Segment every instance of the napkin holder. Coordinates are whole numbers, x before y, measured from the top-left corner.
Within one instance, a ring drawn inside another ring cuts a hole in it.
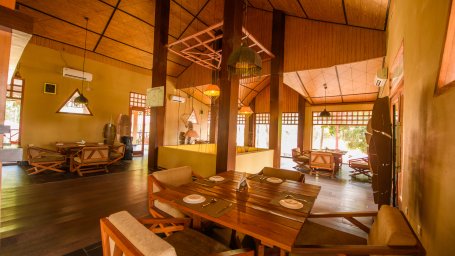
[[[249,185],[247,181],[246,174],[247,173],[245,173],[238,182],[236,189],[236,191],[240,192],[247,191],[249,187]]]

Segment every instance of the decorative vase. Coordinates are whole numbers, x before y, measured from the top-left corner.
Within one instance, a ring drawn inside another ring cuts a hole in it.
[[[103,131],[104,143],[108,145],[113,145],[116,138],[116,127],[114,124],[110,123],[106,124],[105,125]]]

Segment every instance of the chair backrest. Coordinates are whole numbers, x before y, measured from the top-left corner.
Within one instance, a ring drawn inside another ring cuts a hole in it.
[[[99,146],[95,147],[84,147],[81,151],[80,160],[81,158],[81,163],[96,163],[100,162],[100,163],[109,161],[109,147],[107,146]]]
[[[292,150],[292,157],[294,158],[300,156],[301,154],[300,148],[295,148],[293,149]]]
[[[192,182],[192,171],[190,166],[185,166],[181,167],[173,168],[169,169],[160,171],[153,172],[151,175],[158,181],[163,185],[178,186]],[[153,186],[153,191],[151,192],[156,192],[160,191],[159,187],[157,186]]]
[[[176,252],[173,246],[149,230],[144,226],[130,214],[126,211],[122,211],[111,215],[107,218],[104,218],[100,220],[103,251],[103,256],[120,255],[128,255],[137,256],[141,255],[160,256],[176,256]]]
[[[386,205],[382,205],[372,226],[368,238],[368,244],[371,245],[403,246],[414,246],[418,243],[416,238],[414,234],[411,230],[405,218],[401,212],[396,208]]]
[[[334,158],[331,152],[321,152],[313,151],[315,152],[311,152],[309,164],[310,168],[333,170],[334,168]]]
[[[297,171],[268,167],[264,167],[261,172],[263,175],[268,176],[275,177],[283,179],[298,181],[298,182],[302,182],[304,178],[304,174]]]

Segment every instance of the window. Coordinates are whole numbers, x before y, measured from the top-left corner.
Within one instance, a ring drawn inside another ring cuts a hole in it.
[[[371,111],[339,111],[337,112],[330,112],[331,116],[329,117],[320,117],[318,112],[313,112],[312,149],[338,149],[348,152],[343,157],[343,162],[345,162],[351,158],[357,158],[366,156],[367,145],[365,137],[366,127],[371,116]]]
[[[281,155],[284,156],[288,157],[292,157],[292,149],[297,147],[298,125],[298,120],[299,114],[297,113],[282,113],[282,124],[281,147]]]
[[[58,111],[58,113],[78,114],[81,115],[92,115],[92,114],[87,105],[77,104],[74,103],[74,99],[81,95],[78,89],[76,89],[73,94],[69,97],[64,104]]]
[[[22,93],[24,80],[15,78],[13,79],[12,80],[12,84],[8,84],[7,87],[7,91],[6,98],[9,99],[19,99],[19,101],[22,97]]]
[[[255,144],[257,148],[268,148],[269,146],[269,132],[270,114],[268,113],[260,113],[256,114],[256,142]]]
[[[244,146],[244,142],[245,126],[245,122],[246,120],[245,115],[237,115],[237,129],[236,140],[237,146]]]
[[[146,96],[147,95],[138,93],[132,92],[130,92],[130,107],[140,107],[145,108],[146,106]]]
[[[440,93],[440,89],[447,89],[449,85],[454,85],[455,79],[455,4],[452,3],[448,24],[446,37],[441,64],[440,71],[437,84],[437,88]]]

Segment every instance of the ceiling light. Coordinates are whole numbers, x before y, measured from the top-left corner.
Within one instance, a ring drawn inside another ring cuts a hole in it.
[[[83,95],[84,87],[84,79],[82,79],[82,89],[79,96],[74,99],[74,103],[78,105],[88,105],[88,99]],[[84,17],[85,21],[86,20],[85,39],[84,52],[84,56],[82,70],[82,75],[84,78],[85,69],[86,51],[87,45],[87,41],[88,23],[88,17]]]
[[[329,114],[331,113],[327,111],[326,108],[326,94],[327,86],[326,84],[322,85],[324,86],[325,93],[324,100],[324,110],[321,112],[320,112],[319,116],[322,117],[328,117],[332,116]]]
[[[217,85],[213,84],[211,84],[203,91],[204,95],[206,95],[210,97],[218,97],[220,94],[220,89]]]
[[[238,110],[238,114],[241,115],[250,115],[254,113],[252,109],[248,106],[243,106]]]

